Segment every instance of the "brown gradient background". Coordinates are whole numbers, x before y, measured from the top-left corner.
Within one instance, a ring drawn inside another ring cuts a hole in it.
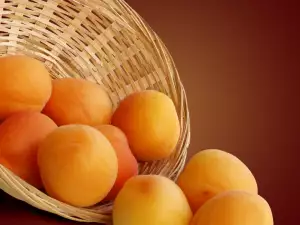
[[[189,152],[190,156],[201,149],[212,148],[218,148],[233,153],[246,163],[253,172],[259,184],[259,191],[269,202],[273,210],[275,225],[287,225],[298,224],[297,217],[299,207],[296,203],[297,197],[300,201],[299,168],[295,165],[299,160],[300,143],[299,134],[299,88],[300,84],[299,71],[299,21],[297,17],[298,7],[287,2],[277,3],[273,1],[236,1],[231,3],[227,1],[177,0],[127,0],[146,20],[162,38],[171,52],[177,65],[187,92],[191,116],[192,136]],[[33,209],[1,193],[0,204],[0,224],[76,224]]]

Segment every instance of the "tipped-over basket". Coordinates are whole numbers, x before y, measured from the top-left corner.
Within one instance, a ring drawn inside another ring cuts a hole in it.
[[[71,76],[84,78],[104,86],[109,94],[115,107],[121,99],[133,92],[146,89],[155,89],[165,93],[171,97],[175,104],[180,119],[181,131],[180,139],[174,154],[166,160],[141,164],[139,170],[140,174],[160,174],[175,180],[184,165],[190,138],[189,114],[185,92],[172,58],[165,46],[160,39],[134,10],[123,0],[0,0],[0,56],[19,54],[25,54],[36,58],[45,63],[53,79]],[[0,167],[0,188],[10,195],[35,207],[74,221],[104,223],[109,222],[113,203],[105,205],[100,205],[90,208],[77,208],[58,201],[50,197],[26,183],[1,165]]]

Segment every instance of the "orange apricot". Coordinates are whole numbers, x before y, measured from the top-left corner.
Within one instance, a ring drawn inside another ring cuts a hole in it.
[[[15,56],[8,56],[0,58],[0,121],[14,113],[21,111],[27,111],[27,110],[40,112],[50,98],[52,89],[51,79],[49,74],[43,63],[33,58],[26,56],[17,55]]]
[[[179,187],[172,181],[166,177],[155,175],[138,175],[128,180],[118,195],[114,203],[113,210],[113,224],[116,225],[189,225],[192,218],[192,212],[185,195]]]
[[[51,97],[44,109],[43,112],[55,121],[58,125],[81,124],[95,126],[103,124],[108,124],[110,121],[112,113],[112,103],[107,93],[98,85],[92,82],[83,79],[67,78],[59,79],[53,80],[53,88]]]
[[[37,112],[20,112],[12,115],[5,120],[0,126],[0,163],[9,169],[14,173],[29,183],[37,188],[42,188],[42,184],[37,163],[37,153],[39,145],[50,132],[57,128],[57,126],[49,117]]]
[[[46,138],[41,144],[38,153],[38,163],[42,180],[47,193],[51,196],[61,201],[77,207],[87,207],[92,206],[103,200],[107,195],[113,186],[117,177],[118,167],[117,157],[112,146],[105,136],[95,128],[85,125],[66,125],[58,128],[49,135]]]
[[[160,92],[152,90],[146,90],[148,91],[137,92],[125,98],[120,104],[113,115],[112,122],[113,125],[119,127],[126,135],[128,139],[130,147],[137,159],[141,161],[147,161],[160,160],[169,157],[174,151],[180,135],[180,126],[178,117],[175,106],[171,99],[166,95]]]
[[[105,199],[106,200],[113,200],[121,189],[127,180],[132,177],[138,174],[138,164],[129,147],[127,139],[124,133],[118,128],[114,126],[110,125],[102,125],[97,127],[96,127],[110,142],[114,148],[118,159],[118,176],[113,188]]]
[[[258,193],[258,187],[254,176],[247,166],[235,156],[227,152],[215,149],[211,149],[207,150],[201,151],[192,157],[183,171],[180,175],[177,182],[186,195],[193,211],[195,212],[207,201],[218,194],[225,191],[232,190],[241,190],[256,194]]]
[[[198,210],[193,219],[190,225],[256,225],[272,225],[274,224],[272,212],[270,207],[266,200],[259,195],[242,191],[226,191],[216,196],[208,201]]]

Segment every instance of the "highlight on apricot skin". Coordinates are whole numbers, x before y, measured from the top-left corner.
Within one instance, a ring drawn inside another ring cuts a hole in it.
[[[118,169],[118,163],[116,154],[111,144],[103,134],[94,128],[86,125],[66,125],[58,128],[49,135],[46,138],[41,144],[38,153],[38,163],[40,170],[42,180],[47,193],[52,197],[69,204],[78,207],[89,207],[98,203],[104,199],[111,189],[116,181]]]
[[[258,187],[254,176],[245,164],[232,154],[220,150],[212,149],[201,151],[192,157],[179,177],[177,183],[185,193],[188,199],[194,213],[208,200],[221,192],[229,190],[241,190],[256,194],[258,193]]]
[[[126,135],[128,139],[130,147],[137,159],[141,161],[149,161],[165,159],[171,155],[174,151],[180,136],[180,126],[178,117],[175,106],[171,99],[166,95],[160,92],[152,90],[146,90],[148,91],[137,92],[125,98],[120,104],[113,115],[112,124],[120,128]]]
[[[226,191],[216,196],[208,201],[198,210],[193,219],[190,225],[253,225],[273,225],[274,223],[271,209],[267,201],[257,194],[253,194],[242,191]]]
[[[42,188],[42,184],[37,161],[37,153],[39,144],[43,141],[46,136],[56,129],[57,125],[48,117],[40,113],[39,112],[22,112],[16,113],[7,118],[0,126],[0,163],[9,169],[18,176],[37,188]]]
[[[126,137],[124,133],[118,128],[114,126],[110,125],[103,125],[96,127],[111,143],[116,153],[118,160],[118,175],[114,186],[108,195],[105,199],[107,201],[115,199],[115,198],[127,180],[134,176],[138,174],[138,163],[131,151]]]
[[[176,183],[165,177],[156,175],[140,175],[129,179],[119,193],[113,205],[113,224],[118,225],[189,225],[192,218],[192,213],[187,200],[183,192],[176,184]]]
[[[43,63],[31,57],[20,55],[13,56],[0,57],[0,121],[3,120],[14,113],[21,111],[33,111],[40,112],[50,98],[52,89],[51,78],[46,68]]]
[[[53,82],[53,89],[51,97],[44,109],[43,112],[55,121],[58,125],[81,124],[93,126],[96,126],[110,123],[111,118],[112,114],[112,103],[108,95],[105,91],[101,86],[89,81],[81,79],[70,78],[54,79]]]

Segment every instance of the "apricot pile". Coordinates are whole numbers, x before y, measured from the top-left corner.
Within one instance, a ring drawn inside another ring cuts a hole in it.
[[[167,95],[155,90],[147,90],[134,93],[124,98],[114,111],[110,96],[104,87],[92,82],[76,78],[63,78],[52,80],[48,70],[42,62],[27,56],[16,55],[0,57],[0,164],[32,186],[43,191],[53,198],[75,207],[89,207],[113,201],[112,219],[114,225],[239,225],[273,225],[272,213],[267,201],[258,195],[258,186],[255,178],[251,171],[240,159],[224,151],[213,149],[201,151],[190,160],[175,182],[160,175],[139,175],[139,163],[168,159],[174,153],[181,134],[181,128],[175,104]]]

